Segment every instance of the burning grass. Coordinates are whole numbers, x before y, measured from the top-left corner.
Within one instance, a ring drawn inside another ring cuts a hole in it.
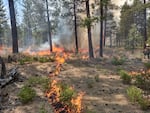
[[[83,93],[81,93],[77,94],[75,90],[71,87],[66,84],[62,83],[59,83],[55,80],[53,80],[51,84],[51,88],[46,92],[46,98],[47,96],[49,100],[54,109],[54,113],[81,113],[82,109],[81,105],[81,101],[82,99]]]

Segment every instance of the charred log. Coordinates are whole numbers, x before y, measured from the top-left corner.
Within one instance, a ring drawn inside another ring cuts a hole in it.
[[[16,67],[12,69],[8,72],[7,78],[4,79],[0,79],[0,87],[3,88],[7,85],[11,83],[11,82],[16,80],[18,77],[17,78],[18,72],[17,71],[17,67]]]

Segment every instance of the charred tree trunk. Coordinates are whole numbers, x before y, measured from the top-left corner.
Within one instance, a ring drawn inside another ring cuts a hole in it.
[[[76,9],[76,0],[74,0],[74,9],[73,7],[74,11],[74,27],[75,37],[75,41],[76,53],[78,53],[78,39],[77,26],[77,22]]]
[[[0,79],[4,79],[4,77],[6,74],[6,69],[5,64],[2,58],[0,56],[0,62],[1,68],[0,72],[1,71]]]
[[[12,45],[13,53],[18,53],[18,37],[17,32],[16,21],[15,12],[14,5],[14,1],[12,0],[8,0],[9,2],[9,7],[10,17],[11,23],[12,37],[12,43],[13,47]]]
[[[46,7],[47,15],[48,29],[49,40],[50,48],[50,52],[54,51],[53,50],[52,46],[52,42],[51,29],[51,23],[49,17],[49,11],[48,4],[48,0],[46,0]]]
[[[100,14],[101,18],[100,31],[100,47],[99,54],[102,58],[103,56],[103,0],[101,0],[100,3]]]
[[[146,25],[147,27],[147,23],[146,20],[147,22],[146,16],[147,18],[146,9],[145,7],[144,12],[144,50],[146,47],[147,35],[147,28]],[[146,0],[144,0],[144,4],[146,4]]]
[[[89,50],[89,56],[90,58],[94,58],[93,49],[92,41],[91,30],[91,25],[87,25],[88,36]],[[86,3],[86,8],[87,18],[91,19],[90,18],[90,13],[89,0],[87,0]]]

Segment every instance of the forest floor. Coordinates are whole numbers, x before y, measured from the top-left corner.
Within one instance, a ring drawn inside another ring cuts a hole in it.
[[[58,76],[55,77],[55,79],[60,80],[72,86],[79,92],[85,92],[84,96],[82,101],[83,113],[150,113],[150,111],[145,111],[141,110],[139,105],[130,102],[127,97],[126,90],[129,86],[122,83],[122,82],[117,72],[120,68],[129,71],[138,71],[143,68],[143,62],[147,61],[142,54],[140,50],[135,51],[133,55],[129,52],[126,52],[122,49],[111,49],[107,48],[104,52],[104,58],[98,58],[90,60],[86,60],[80,59],[75,56],[67,60],[62,66],[62,68]],[[36,62],[28,63],[21,65],[17,62],[12,63],[7,63],[6,65],[7,69],[13,68],[14,66],[18,66],[18,71],[20,74],[19,78],[20,80],[6,86],[3,90],[7,93],[2,103],[2,107],[0,113],[54,113],[51,106],[42,90],[38,87],[35,88],[37,95],[35,99],[31,102],[27,104],[22,104],[18,99],[17,95],[21,87],[25,84],[29,77],[34,76],[48,76],[52,69],[56,66],[56,62],[48,62],[44,63]],[[111,63],[113,56],[123,56],[127,58],[126,62],[122,65],[116,66]],[[99,77],[98,81],[96,81],[95,77]],[[44,106],[45,112],[41,112]]]

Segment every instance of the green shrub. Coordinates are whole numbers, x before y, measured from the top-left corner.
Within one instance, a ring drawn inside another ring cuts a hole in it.
[[[110,62],[114,65],[123,65],[125,61],[125,59],[123,58],[113,57],[112,61]]]
[[[141,89],[138,88],[134,86],[132,86],[127,89],[127,94],[131,102],[135,102],[141,100],[142,98],[142,93]]]
[[[25,63],[26,62],[22,59],[18,61],[20,62],[19,63],[20,65],[24,65]]]
[[[32,88],[31,88],[27,86],[23,86],[20,91],[19,90],[18,96],[22,103],[26,104],[27,103],[33,100],[33,99],[36,95],[35,89],[34,91]]]
[[[150,105],[150,101],[144,98],[141,98],[138,102],[141,108],[141,109],[145,110],[149,109]]]
[[[45,57],[40,57],[39,56],[38,61],[42,63],[49,62],[50,61],[49,58]]]
[[[120,77],[122,80],[124,84],[130,84],[132,79],[132,78],[126,71],[122,70],[119,72]]]
[[[28,85],[32,86],[41,85],[43,90],[46,91],[48,88],[49,90],[50,85],[49,87],[51,81],[49,81],[51,80],[47,77],[33,76],[35,77],[30,77],[27,82],[27,86]]]
[[[143,87],[143,86],[145,82],[144,77],[141,75],[137,75],[135,78],[135,85],[137,85],[139,87]]]
[[[20,64],[21,65],[23,65],[27,62],[32,62],[33,60],[34,59],[30,56],[24,56],[24,58],[18,60]]]
[[[68,105],[71,105],[71,99],[75,97],[76,96],[76,92],[66,84],[61,84],[60,87],[61,88],[60,95],[60,101]]]

